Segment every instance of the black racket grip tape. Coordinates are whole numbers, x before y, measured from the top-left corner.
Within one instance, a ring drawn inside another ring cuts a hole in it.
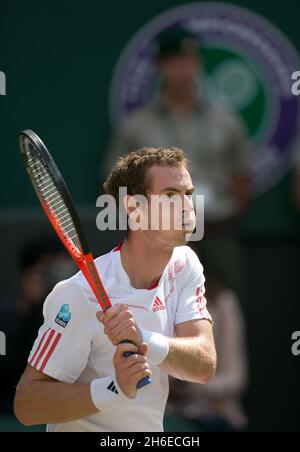
[[[145,377],[139,381],[137,385],[137,389],[140,389],[145,386],[151,383],[151,378],[148,376]],[[124,354],[123,356],[127,358],[128,357],[136,353],[132,352],[124,352]],[[128,340],[124,340],[120,343],[132,343],[132,342]]]

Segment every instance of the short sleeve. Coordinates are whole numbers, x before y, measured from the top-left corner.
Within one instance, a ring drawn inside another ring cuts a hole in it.
[[[63,282],[58,284],[48,296],[44,304],[44,322],[39,331],[38,335],[27,362],[34,368],[53,378],[66,383],[72,383],[77,380],[86,366],[91,349],[92,340],[95,320],[88,302],[79,285],[75,283],[67,283]]]
[[[207,303],[205,296],[205,278],[203,272],[203,268],[196,254],[189,247],[185,247],[187,254],[186,266],[181,277],[181,282],[179,288],[179,292],[177,308],[175,316],[175,324],[181,323],[186,321],[198,319],[204,319],[212,322],[211,317],[206,307]]]

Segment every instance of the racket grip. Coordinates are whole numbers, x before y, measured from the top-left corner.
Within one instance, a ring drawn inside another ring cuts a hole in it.
[[[137,389],[140,389],[145,386],[151,383],[151,378],[148,376],[146,376],[137,383]],[[132,352],[124,352],[124,354],[123,356],[127,358],[128,357],[136,353]],[[132,343],[131,341],[127,340],[123,340],[122,343]]]

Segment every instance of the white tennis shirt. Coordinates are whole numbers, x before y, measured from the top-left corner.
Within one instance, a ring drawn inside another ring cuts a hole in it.
[[[96,319],[96,313],[100,308],[94,295],[81,272],[68,279],[58,283],[45,300],[43,311],[44,323],[40,329],[28,360],[31,366],[56,380],[67,383],[89,383],[94,379],[114,375],[114,369],[112,361],[115,349],[104,333],[103,325]],[[96,259],[95,263],[112,304],[122,303],[128,305],[138,325],[145,330],[157,332],[170,337],[174,336],[174,329],[176,324],[195,319],[212,320],[206,308],[203,268],[194,252],[187,246],[176,247],[158,283],[147,289],[134,289],[121,263],[120,245],[112,251]],[[135,398],[129,400],[127,405],[108,413],[99,413],[73,422],[48,425],[48,431],[88,431],[95,432],[132,431],[163,432],[163,417],[169,389],[168,376],[157,366],[151,366],[152,374],[152,383],[138,390]]]

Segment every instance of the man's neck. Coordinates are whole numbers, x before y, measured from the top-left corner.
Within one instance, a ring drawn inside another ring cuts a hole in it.
[[[139,289],[148,289],[158,281],[163,273],[172,255],[172,250],[169,248],[164,249],[153,246],[153,244],[150,245],[145,241],[136,240],[135,237],[130,237],[125,239],[120,252],[122,265],[128,276],[132,287]]]

